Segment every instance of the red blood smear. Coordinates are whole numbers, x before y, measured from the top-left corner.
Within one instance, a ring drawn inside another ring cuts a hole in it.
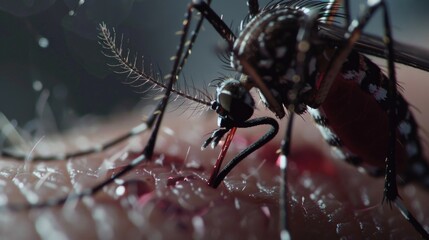
[[[288,161],[293,162],[295,167],[294,168],[294,172],[296,169],[299,173],[308,172],[321,173],[327,176],[333,176],[337,174],[335,164],[332,159],[328,157],[320,150],[311,145],[307,145],[303,146],[297,147],[292,147],[291,153],[288,157]],[[257,154],[261,159],[265,160],[269,163],[275,164],[279,167],[279,143],[275,141],[270,142],[252,154]],[[242,135],[237,134],[232,144],[236,144],[246,146],[258,140],[258,138],[254,136],[250,136],[246,137]]]
[[[308,146],[304,148],[292,149],[292,152],[288,159],[291,163],[292,161],[294,165],[293,171],[298,171],[299,175],[304,172],[309,173],[307,172],[314,173],[320,173],[326,176],[333,176],[337,175],[337,171],[332,159],[327,158],[320,150]],[[279,167],[280,161],[279,156],[275,164]]]

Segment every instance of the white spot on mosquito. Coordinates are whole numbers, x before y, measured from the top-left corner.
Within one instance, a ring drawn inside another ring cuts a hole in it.
[[[322,200],[318,200],[317,203],[319,207],[322,211],[326,209],[326,207],[327,207],[325,202]]]
[[[268,107],[269,107],[269,106],[268,102],[262,92],[258,89],[257,91],[260,98],[260,99],[265,106]]]
[[[387,90],[374,84],[370,84],[368,87],[369,92],[371,93],[376,100],[380,102],[381,101],[386,99],[387,97]]]
[[[223,89],[220,93],[222,94],[231,95],[233,94],[229,91],[224,89],[224,91]]]
[[[278,21],[282,21],[287,19],[287,16],[281,15],[283,16],[279,16],[277,19]]]
[[[263,60],[259,61],[258,65],[259,67],[268,69],[271,68],[271,67],[273,63],[273,61],[271,60]]]
[[[316,119],[321,117],[320,111],[317,109],[309,107],[307,107],[308,114],[309,112],[311,116]]]
[[[410,134],[412,129],[412,128],[409,122],[405,121],[403,121],[398,125],[398,129],[401,135],[406,136]]]
[[[331,152],[334,157],[338,159],[342,160],[346,159],[346,157],[343,151],[338,147],[331,147]]]
[[[312,75],[316,70],[316,58],[314,57],[312,57],[309,63],[309,75]]]
[[[282,230],[280,234],[281,240],[290,240],[291,238],[289,231],[285,230]]]
[[[234,69],[235,68],[234,64],[235,60],[234,58],[234,54],[231,54],[230,57],[230,66]]]
[[[360,85],[365,77],[366,77],[366,72],[361,70],[360,69],[358,76],[357,83]]]
[[[240,47],[238,51],[238,55],[242,55],[249,39],[251,37],[250,35],[252,34],[247,33],[249,34],[245,35],[241,43]],[[238,42],[237,40],[236,42]]]
[[[276,50],[276,58],[283,58],[287,51],[287,48],[284,46],[280,47],[279,46]]]
[[[411,143],[407,143],[406,148],[406,149],[408,156],[414,156],[418,153],[418,149],[417,145],[413,142],[409,142]]]
[[[357,72],[353,70],[349,70],[351,71],[347,71],[346,73],[343,73],[343,78],[347,80],[352,80],[357,76]]]
[[[302,7],[301,10],[306,14],[307,14],[311,11],[310,8]]]
[[[318,127],[321,133],[323,138],[327,141],[335,138],[335,134],[330,130],[332,129],[322,126],[318,125]]]
[[[362,173],[363,174],[367,174],[367,170],[365,168],[361,167],[357,167],[358,172]]]
[[[280,169],[284,170],[285,169],[287,168],[287,158],[286,156],[282,154],[280,157],[280,162],[279,160],[280,165]]]

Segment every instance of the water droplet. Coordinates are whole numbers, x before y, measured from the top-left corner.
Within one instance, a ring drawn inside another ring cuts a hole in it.
[[[115,193],[118,197],[122,197],[135,196],[140,197],[144,195],[153,191],[152,187],[149,186],[145,181],[139,180],[127,180],[120,185],[115,189]]]
[[[47,38],[43,37],[39,37],[38,39],[38,43],[39,47],[43,48],[47,48],[49,45],[49,40]]]
[[[121,185],[122,186],[118,186],[115,191],[115,194],[118,196],[123,196],[125,194],[126,190],[126,189],[125,187]]]
[[[271,212],[269,208],[267,207],[269,206],[264,206],[266,205],[262,206],[261,205],[261,209],[264,215],[269,219],[271,218]]]
[[[42,90],[43,89],[43,85],[42,82],[41,82],[38,80],[34,80],[32,85],[33,89],[37,92]]]
[[[195,179],[197,178],[193,175],[189,175],[187,176],[171,177],[168,178],[167,182],[167,186],[174,186],[178,184],[179,182],[183,181],[187,182],[191,180]]]

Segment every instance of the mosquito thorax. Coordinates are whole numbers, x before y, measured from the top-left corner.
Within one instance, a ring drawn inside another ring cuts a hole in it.
[[[294,111],[299,114],[304,112],[306,108],[304,102],[307,94],[313,87],[313,83],[309,83],[303,84],[294,80],[296,65],[296,61],[297,35],[303,20],[306,14],[303,10],[295,8],[274,8],[264,10],[250,21],[244,28],[234,43],[231,59],[231,64],[234,69],[249,76],[248,81],[252,82],[252,77],[243,65],[244,60],[257,73],[272,95],[279,104],[288,107],[291,102],[295,101]],[[261,99],[265,105],[279,116],[266,99],[262,92]],[[306,72],[314,72],[315,68],[315,61],[311,61]],[[296,89],[296,84],[300,84],[300,88]],[[298,90],[298,95],[295,93]],[[315,28],[315,35],[317,33]]]
[[[227,118],[233,121],[238,122],[243,122],[249,119],[253,114],[255,105],[254,101],[249,92],[242,84],[240,81],[232,78],[226,80],[221,82],[217,87],[216,93],[216,100],[212,102],[212,109],[216,111],[222,118]]]

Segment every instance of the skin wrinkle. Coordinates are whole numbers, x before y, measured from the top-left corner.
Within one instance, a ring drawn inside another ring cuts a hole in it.
[[[278,209],[277,205],[278,183],[273,151],[278,148],[281,135],[255,154],[251,155],[238,166],[215,191],[204,185],[219,149],[200,151],[199,147],[207,131],[214,128],[216,119],[213,115],[192,118],[176,117],[175,112],[168,114],[164,124],[176,132],[174,137],[161,133],[156,152],[164,155],[164,166],[154,163],[144,164],[126,176],[123,180],[141,180],[149,189],[141,189],[143,197],[134,201],[115,196],[116,185],[109,185],[102,193],[82,201],[69,203],[65,206],[20,213],[7,211],[0,215],[0,235],[23,239],[47,237],[47,233],[35,228],[36,224],[56,223],[57,229],[70,238],[120,238],[135,239],[159,237],[193,238],[192,215],[203,219],[203,235],[210,233],[212,238],[254,236],[260,239],[264,234],[277,238]],[[419,238],[395,208],[390,209],[387,205],[381,206],[383,179],[376,179],[360,173],[353,167],[331,158],[319,133],[311,125],[311,121],[305,117],[305,121],[299,121],[294,130],[292,154],[289,166],[291,195],[289,213],[291,218],[292,238],[297,239],[316,237],[335,239],[345,237],[378,239],[389,238],[401,239],[406,237]],[[40,199],[63,196],[65,190],[88,187],[112,174],[113,169],[98,170],[104,161],[123,149],[128,144],[123,144],[106,151],[72,160],[43,163],[36,163],[46,167],[30,167],[39,174],[31,175],[30,190],[34,187],[39,179],[49,173],[46,169],[54,169],[52,182],[63,190],[58,191],[42,185],[36,192]],[[79,135],[87,136],[90,143],[96,144],[119,134],[136,124],[140,118],[126,116],[110,120],[106,126],[95,123],[98,131],[86,131],[82,129],[72,134],[72,139]],[[424,226],[429,224],[429,211],[424,203],[429,200],[429,194],[413,185],[409,185],[399,190],[404,202]],[[25,198],[12,180],[23,163],[1,159],[0,179],[5,182],[4,188],[9,203],[25,202]],[[263,127],[239,132],[239,137],[252,141],[265,131]],[[190,176],[196,177],[172,187],[166,185],[169,176]],[[422,92],[423,87],[417,84],[428,84],[424,80],[407,85],[405,91]],[[185,168],[180,161],[186,158],[199,163],[200,167]],[[132,153],[127,159],[113,161],[113,168],[123,166],[136,155]],[[426,110],[416,115],[421,125],[428,123]],[[170,143],[177,149],[184,149],[176,155],[169,153]],[[270,218],[265,217],[261,209],[264,205],[269,208]],[[254,174],[258,165],[257,177],[248,177],[244,183],[242,175]],[[235,146],[226,157],[227,162],[238,150]],[[147,135],[136,138],[142,145],[146,143]],[[408,99],[417,106],[423,106],[424,101]],[[258,184],[274,191],[261,193]],[[188,124],[200,126],[189,131]],[[368,202],[364,203],[363,193],[368,195]],[[239,201],[240,209],[236,209],[235,198]],[[16,230],[16,221],[20,224],[20,230]],[[258,115],[271,114],[258,111]],[[98,210],[102,215],[95,217]],[[262,165],[261,159],[268,159]]]

